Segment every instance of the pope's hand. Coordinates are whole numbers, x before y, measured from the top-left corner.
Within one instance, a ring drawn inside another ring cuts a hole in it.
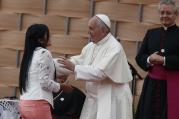
[[[72,72],[74,71],[68,70],[70,69],[62,68],[65,66],[59,62],[61,62],[61,60],[65,60],[65,58],[55,58],[53,59],[54,61],[56,72],[56,77],[59,78],[61,76],[67,75],[66,76],[74,73]]]
[[[67,93],[71,93],[73,91],[73,87],[69,84],[62,84],[64,83],[60,84],[61,91],[62,89],[63,91],[63,92]]]
[[[65,68],[74,72],[75,66],[72,62],[67,59],[63,58],[59,58],[61,59],[58,59],[58,62],[63,65],[61,67]]]

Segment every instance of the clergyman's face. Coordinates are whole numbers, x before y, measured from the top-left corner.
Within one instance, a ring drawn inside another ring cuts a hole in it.
[[[96,43],[102,39],[102,33],[103,35],[102,31],[103,32],[101,28],[98,26],[97,22],[100,22],[96,19],[98,18],[92,17],[94,18],[91,18],[88,24],[89,29],[89,33],[91,41],[95,43]]]
[[[177,14],[175,13],[173,8],[172,5],[170,5],[162,4],[159,11],[161,24],[162,24],[167,27],[172,25],[176,22],[175,21]]]

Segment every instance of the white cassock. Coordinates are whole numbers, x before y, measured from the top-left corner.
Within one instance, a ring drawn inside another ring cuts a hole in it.
[[[128,83],[132,80],[131,72],[127,62],[126,56],[122,47],[118,41],[109,33],[107,36],[96,44],[92,42],[86,45],[83,49],[81,55],[71,57],[70,61],[72,61],[75,65],[75,76],[76,80],[86,80],[86,89],[87,97],[84,104],[80,119],[133,119],[132,112],[132,96],[130,88]]]

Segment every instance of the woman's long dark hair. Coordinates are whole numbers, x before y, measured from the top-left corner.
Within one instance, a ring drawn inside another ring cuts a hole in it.
[[[28,72],[31,62],[34,50],[38,47],[41,47],[46,48],[46,46],[43,42],[46,40],[47,42],[49,39],[49,30],[47,26],[43,24],[34,24],[32,25],[27,29],[25,39],[24,53],[23,56],[20,69],[19,84],[20,95],[21,94],[24,92],[26,92],[27,83],[28,79]],[[46,38],[44,37],[47,36]]]

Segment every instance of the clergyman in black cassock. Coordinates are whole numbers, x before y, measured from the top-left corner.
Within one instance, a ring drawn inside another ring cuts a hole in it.
[[[179,112],[178,114],[179,106],[179,85],[179,31],[179,27],[175,24],[175,20],[178,12],[173,1],[164,1],[159,4],[160,22],[161,20],[162,27],[152,29],[148,30],[145,36],[140,49],[136,57],[136,63],[144,70],[149,72],[145,79],[137,110],[135,117],[137,119],[179,119]]]

